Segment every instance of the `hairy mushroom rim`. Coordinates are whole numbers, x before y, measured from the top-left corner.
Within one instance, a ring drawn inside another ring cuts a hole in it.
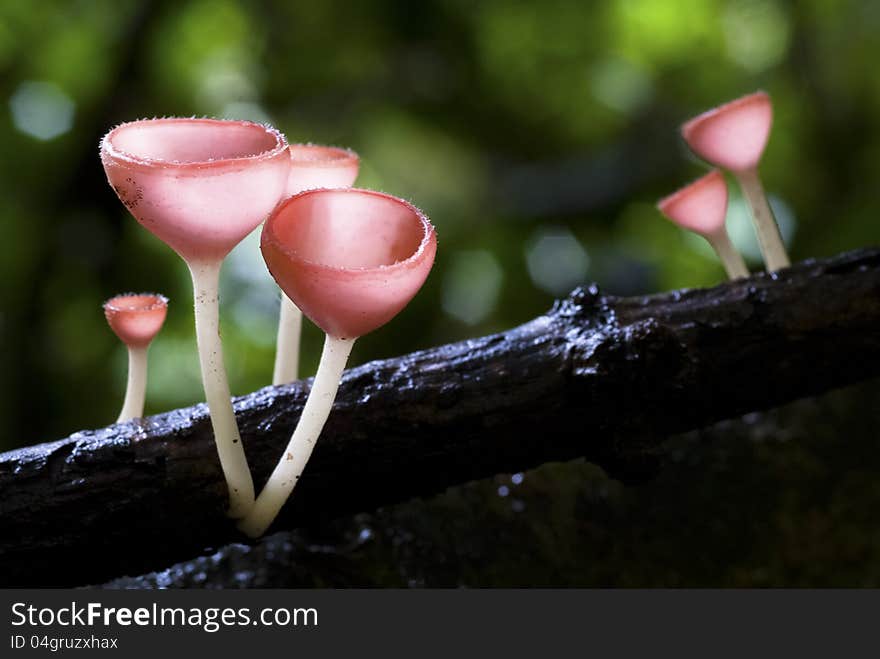
[[[251,161],[264,158],[270,158],[288,147],[283,134],[273,127],[248,121],[232,121],[209,119],[195,119],[171,118],[144,120],[122,123],[111,130],[102,138],[101,148],[107,155],[123,162],[151,167],[159,166],[172,167],[212,167],[227,166],[238,161]]]
[[[325,167],[338,167],[355,165],[359,160],[358,154],[351,149],[307,143],[290,144],[291,162],[292,166]]]
[[[111,328],[126,345],[143,346],[149,344],[161,328],[165,318],[168,302],[168,298],[160,294],[150,293],[128,293],[115,296],[107,300],[103,305],[105,316]]]
[[[412,266],[422,257],[434,234],[434,228],[423,212],[407,201],[376,191],[351,188],[338,190],[318,189],[305,191],[285,200],[268,219],[264,228],[263,240],[270,243],[292,260],[342,274],[354,272],[363,273],[368,271],[387,272]],[[403,229],[401,236],[387,242],[388,231],[372,231],[388,221],[386,213],[391,214],[398,230]],[[349,197],[359,204],[358,211],[339,214],[339,210],[352,211],[354,205],[334,203]],[[360,203],[365,194],[373,199],[372,208],[366,209]],[[335,235],[333,240],[324,239],[322,235],[329,231]],[[328,216],[331,212],[334,218],[328,222]]]

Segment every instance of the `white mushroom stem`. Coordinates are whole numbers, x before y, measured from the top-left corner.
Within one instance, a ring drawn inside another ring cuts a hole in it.
[[[790,262],[777,224],[772,213],[756,168],[734,173],[737,179],[750,207],[761,251],[768,271],[772,272],[789,266]]]
[[[228,516],[235,518],[243,517],[254,503],[254,486],[244,451],[231,402],[231,396],[224,364],[219,327],[219,275],[221,262],[189,263],[194,289],[196,335],[203,385],[220,462],[228,485],[230,506]]]
[[[311,390],[304,406],[300,419],[280,460],[273,471],[251,510],[239,524],[239,529],[252,538],[259,537],[267,530],[292,492],[304,469],[332,408],[343,372],[355,340],[338,338],[327,335],[319,364]]]
[[[302,322],[302,314],[298,307],[282,292],[275,360],[273,375],[273,385],[287,384],[298,379],[298,368]]]
[[[122,409],[116,423],[122,423],[142,416],[144,407],[147,376],[147,356],[148,346],[138,347],[128,346],[128,373],[125,397]]]
[[[732,243],[726,230],[722,229],[718,234],[705,236],[707,240],[713,248],[724,267],[728,276],[731,280],[739,278],[744,278],[749,276],[749,272],[742,256],[736,249]]]

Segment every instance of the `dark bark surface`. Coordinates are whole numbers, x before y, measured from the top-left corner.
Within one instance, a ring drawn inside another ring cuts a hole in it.
[[[583,459],[548,463],[519,474],[503,473],[446,489],[438,495],[415,499],[300,529],[273,534],[252,545],[237,543],[150,574],[113,580],[106,588],[202,588],[427,587],[431,588],[558,587],[725,587],[875,587],[880,584],[880,485],[880,448],[875,429],[880,426],[880,382],[877,378],[764,411],[751,413],[667,438],[660,446],[664,454],[663,468],[653,480],[625,487]]]
[[[585,456],[619,479],[636,480],[651,476],[660,466],[659,444],[666,435],[824,391],[880,373],[880,250],[870,249],[800,264],[777,275],[762,275],[712,288],[635,298],[607,298],[594,287],[576,291],[545,315],[507,332],[364,365],[346,372],[336,404],[306,472],[275,528],[289,528],[442,490],[451,485],[503,471],[518,471],[550,461]],[[0,455],[0,573],[3,586],[80,585],[163,568],[221,544],[243,539],[223,514],[225,495],[205,407],[201,405]],[[307,393],[308,381],[262,390],[236,400],[235,409],[257,486],[265,479],[289,437]]]

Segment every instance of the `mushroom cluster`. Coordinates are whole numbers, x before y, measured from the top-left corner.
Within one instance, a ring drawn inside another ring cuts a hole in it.
[[[265,218],[285,192],[290,166],[287,139],[273,128],[251,122],[172,118],[137,121],[116,126],[102,139],[100,153],[108,181],[136,220],[169,246],[184,260],[191,274],[195,305],[195,324],[202,379],[220,462],[229,488],[230,517],[242,517],[254,503],[254,487],[234,415],[221,345],[219,319],[219,274],[225,256]]]
[[[271,127],[244,121],[170,118],[128,122],[111,129],[101,141],[101,159],[110,185],[136,220],[181,256],[192,277],[195,312],[195,328],[203,385],[219,459],[229,490],[229,517],[240,519],[239,528],[252,537],[262,534],[275,518],[299,478],[329,414],[355,339],[387,323],[408,304],[429,275],[436,251],[436,234],[426,215],[407,202],[382,193],[350,188],[358,174],[359,156],[350,150],[306,144],[289,146],[283,134]],[[227,253],[268,217],[262,233],[261,248],[267,267],[283,292],[273,383],[278,384],[296,380],[301,317],[303,313],[327,333],[324,350],[309,396],[289,444],[259,497],[255,497],[255,489],[233,410],[223,356],[219,322],[219,273]],[[142,295],[126,302],[121,295],[105,304],[108,322],[130,349],[129,388],[120,421],[143,414],[147,346],[165,319],[165,298]]]
[[[768,141],[772,122],[772,105],[768,94],[759,91],[712,109],[686,122],[681,129],[682,136],[692,151],[708,163],[731,172],[748,202],[765,265],[772,272],[790,265],[789,258],[759,178],[757,168]],[[748,275],[741,256],[730,243],[724,223],[727,207],[727,191],[723,175],[716,170],[659,202],[658,209],[673,222],[706,238],[715,250],[731,279]]]

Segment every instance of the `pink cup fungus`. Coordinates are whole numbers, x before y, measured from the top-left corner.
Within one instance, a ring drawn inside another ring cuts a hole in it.
[[[321,188],[347,188],[353,184],[359,173],[359,155],[350,149],[312,144],[293,144],[289,146],[291,163],[287,187],[287,195],[292,196],[306,190]]]
[[[734,174],[749,204],[766,266],[771,272],[790,265],[789,258],[762,186],[757,169],[768,141],[772,122],[772,103],[766,92],[756,92],[710,110],[686,122],[682,127],[682,135],[694,153],[710,163],[728,170]]]
[[[190,271],[194,288],[196,332],[202,379],[220,461],[229,487],[230,516],[243,517],[254,501],[254,490],[231,403],[219,332],[219,275],[222,262],[231,249],[263,221],[285,192],[290,165],[287,143],[283,135],[271,127],[244,121],[169,118],[137,121],[116,126],[101,140],[101,158],[109,182],[136,220],[182,256]]]
[[[278,206],[264,225],[260,246],[271,274],[285,293],[327,334],[318,370],[298,424],[283,455],[247,516],[238,525],[250,537],[258,537],[269,527],[294,488],[303,471],[330,412],[349,355],[356,339],[384,325],[403,309],[423,285],[433,264],[437,248],[436,233],[425,215],[409,203],[385,194],[361,189],[309,190],[290,198]]]
[[[309,144],[292,144],[290,148],[291,166],[287,184],[287,195],[291,196],[306,190],[320,188],[349,188],[354,182],[359,172],[359,157],[354,151],[341,148]],[[302,320],[302,313],[286,295],[282,293],[273,378],[273,385],[288,383],[297,380]]]
[[[725,223],[728,200],[727,186],[722,173],[716,169],[658,202],[658,209],[672,222],[705,238],[713,248],[724,266],[730,279],[747,277],[749,273],[742,257],[732,244]]]
[[[116,423],[125,422],[143,415],[147,377],[147,353],[150,344],[162,327],[166,318],[168,299],[162,295],[147,293],[118,295],[106,301],[103,306],[105,316],[110,327],[128,349],[128,375],[124,403]]]

